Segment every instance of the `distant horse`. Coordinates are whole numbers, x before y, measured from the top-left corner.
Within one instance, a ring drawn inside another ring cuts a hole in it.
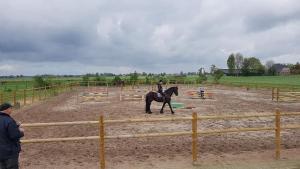
[[[168,103],[170,109],[172,113],[173,114],[174,114],[174,110],[173,112],[170,102],[171,102],[171,96],[172,96],[174,92],[177,97],[178,95],[178,88],[177,86],[175,87],[171,87],[167,89],[164,93],[165,93],[165,98],[163,101],[163,97],[158,97],[158,93],[156,92],[150,91],[150,92],[146,94],[145,98],[146,106],[146,113],[152,114],[150,113],[152,113],[150,108],[151,104],[152,101],[154,100],[158,102],[163,102],[163,105],[160,111],[160,113],[164,113],[163,110],[166,103]]]

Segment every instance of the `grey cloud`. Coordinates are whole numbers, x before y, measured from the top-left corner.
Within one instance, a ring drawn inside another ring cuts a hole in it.
[[[274,13],[264,13],[256,14],[247,18],[244,20],[248,31],[250,32],[265,31],[281,25],[284,25],[290,22],[299,21],[300,19],[300,10],[298,11],[296,11],[293,13],[285,15],[277,15]]]
[[[145,1],[141,0],[123,1],[110,0],[92,1],[43,1],[35,2],[31,0],[27,0],[26,3],[21,0],[0,2],[0,22],[5,24],[0,25],[0,62],[6,65],[6,60],[18,62],[29,67],[30,64],[41,65],[60,65],[55,72],[71,72],[63,67],[70,68],[77,64],[86,68],[76,72],[89,71],[104,72],[114,70],[119,70],[118,67],[123,67],[131,70],[176,72],[181,71],[196,71],[200,66],[208,67],[212,64],[222,67],[226,67],[226,59],[231,52],[240,52],[246,56],[255,56],[261,59],[283,55],[294,54],[300,54],[300,50],[298,49],[300,30],[299,18],[300,8],[296,1],[291,0],[284,4],[279,1],[259,0],[240,1],[236,0],[231,1],[211,0],[174,1],[170,0],[158,1]],[[41,70],[46,72],[54,72],[51,66]],[[10,4],[10,8],[2,7]],[[36,68],[29,72],[40,70]],[[282,11],[276,12],[281,7]]]

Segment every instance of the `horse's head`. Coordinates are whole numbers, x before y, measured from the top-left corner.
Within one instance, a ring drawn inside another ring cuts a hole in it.
[[[177,97],[178,95],[178,86],[175,86],[174,88],[174,92]]]
[[[166,90],[165,93],[169,96],[170,96],[174,93],[177,97],[178,95],[178,88],[176,85],[175,87],[171,87]]]

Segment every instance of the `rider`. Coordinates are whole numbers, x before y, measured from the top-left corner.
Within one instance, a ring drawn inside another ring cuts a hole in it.
[[[162,86],[163,82],[164,81],[160,80],[159,81],[157,84],[158,89],[158,93],[160,93],[163,99],[164,102],[165,99],[165,93],[163,91],[163,87]]]

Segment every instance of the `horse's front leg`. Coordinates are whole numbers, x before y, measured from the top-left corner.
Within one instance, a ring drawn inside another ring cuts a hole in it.
[[[160,111],[161,114],[165,113],[163,111],[163,110],[166,103],[167,102],[164,102],[162,107]]]
[[[174,112],[170,103],[169,101],[168,104],[172,114],[174,114]]]

